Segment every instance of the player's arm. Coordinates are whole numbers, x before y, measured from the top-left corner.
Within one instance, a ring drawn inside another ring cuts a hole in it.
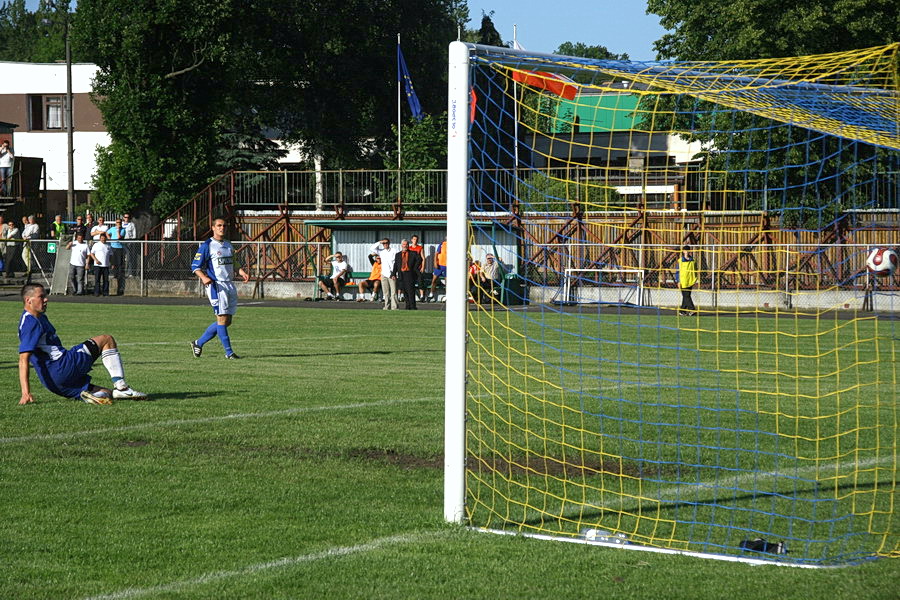
[[[19,355],[19,379],[22,392],[19,404],[22,405],[35,402],[30,390],[30,365],[29,360],[32,353],[30,352],[21,352]]]
[[[200,246],[192,262],[191,268],[193,273],[198,277],[203,285],[207,286],[211,284],[212,280],[206,272],[204,268],[208,265],[209,259],[209,255],[208,244],[204,242]]]
[[[242,278],[244,283],[246,283],[249,281],[250,277],[249,272],[245,271],[243,267],[239,267],[238,272],[238,273]]]
[[[200,280],[203,285],[206,286],[210,285],[212,283],[212,279],[208,276],[204,270],[200,268],[196,268],[193,272]]]

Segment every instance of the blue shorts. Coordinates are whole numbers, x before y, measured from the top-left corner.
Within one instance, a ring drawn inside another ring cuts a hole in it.
[[[434,270],[432,275],[441,278],[445,278],[446,276],[446,266],[437,266]]]
[[[65,352],[62,357],[55,361],[47,361],[42,364],[32,363],[42,384],[50,391],[58,395],[68,398],[78,398],[81,392],[87,390],[90,385],[91,379],[88,374],[91,370],[96,358],[91,352],[88,342],[86,342],[75,346]]]

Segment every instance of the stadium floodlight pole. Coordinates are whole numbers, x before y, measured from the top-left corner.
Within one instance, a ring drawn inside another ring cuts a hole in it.
[[[466,295],[467,268],[466,264],[468,191],[469,81],[469,44],[457,41],[449,45],[447,172],[447,240],[448,248],[446,290],[445,372],[445,404],[444,517],[448,522],[461,523],[465,516],[465,465],[466,369],[466,325],[468,306]]]

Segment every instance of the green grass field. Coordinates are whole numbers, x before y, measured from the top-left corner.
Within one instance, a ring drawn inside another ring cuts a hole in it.
[[[442,522],[443,312],[242,307],[231,332],[235,348],[246,360],[226,363],[214,341],[201,359],[192,359],[187,343],[212,320],[207,306],[76,305],[52,300],[48,313],[67,346],[104,331],[118,338],[130,383],[154,396],[154,403],[117,402],[113,407],[96,407],[59,399],[36,386],[37,404],[19,408],[16,359],[18,302],[0,302],[7,328],[0,341],[6,349],[7,401],[0,415],[0,560],[0,598],[538,598],[555,597],[678,598],[895,598],[900,579],[896,561],[880,560],[844,569],[816,571],[745,565],[477,533]],[[98,365],[94,378],[107,382],[106,371]]]
[[[584,312],[473,313],[470,340],[468,449],[472,457],[469,506],[473,522],[493,527],[564,536],[577,535],[586,525],[624,534],[634,542],[683,550],[745,556],[738,543],[758,537],[787,543],[791,563],[836,564],[885,550],[883,537],[867,533],[888,532],[887,549],[897,540],[890,516],[894,500],[896,414],[895,391],[897,341],[888,322],[827,314],[817,319],[788,314],[737,317],[724,312],[695,319],[651,312],[618,314],[585,307]]]

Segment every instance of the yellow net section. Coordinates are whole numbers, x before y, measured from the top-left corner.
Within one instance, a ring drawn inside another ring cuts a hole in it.
[[[815,565],[848,563],[875,555],[900,556],[900,532],[893,512],[897,489],[898,358],[900,330],[897,274],[877,275],[865,264],[871,250],[899,245],[897,45],[816,57],[725,63],[634,63],[530,56],[481,48],[473,57],[469,195],[470,255],[467,380],[467,515],[472,526]],[[503,267],[485,276],[484,263],[490,253]]]

